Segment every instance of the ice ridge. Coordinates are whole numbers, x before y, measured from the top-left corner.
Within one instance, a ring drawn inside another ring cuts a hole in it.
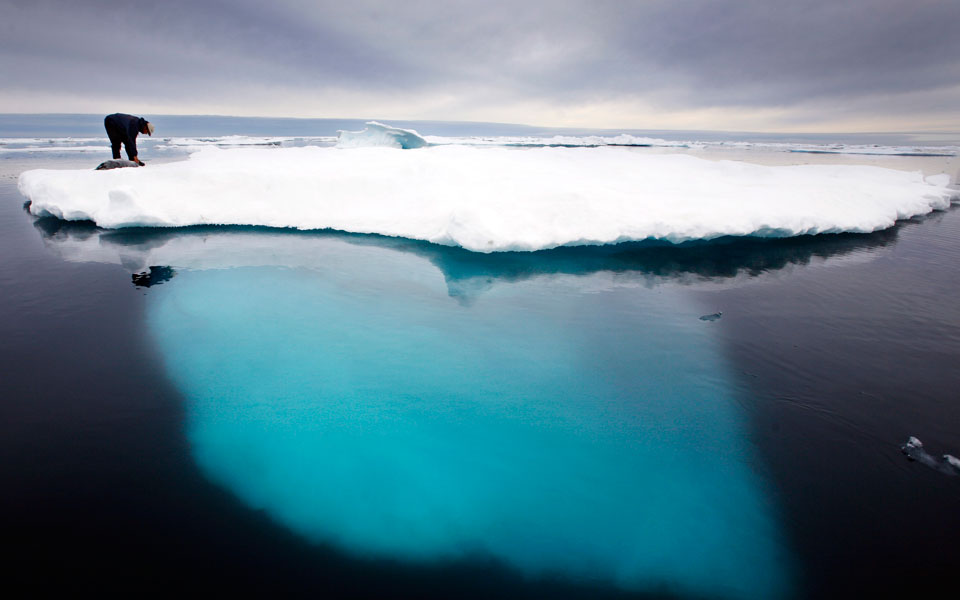
[[[390,127],[375,121],[368,121],[364,130],[357,132],[338,130],[338,136],[337,147],[342,148],[377,147],[385,147],[403,149],[412,149],[427,146],[428,142],[415,131]]]

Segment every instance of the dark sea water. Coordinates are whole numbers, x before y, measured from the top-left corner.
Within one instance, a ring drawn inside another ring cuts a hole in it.
[[[345,597],[364,595],[415,597],[862,597],[928,593],[952,586],[960,556],[960,476],[906,458],[899,447],[915,435],[933,456],[960,455],[960,210],[938,212],[873,234],[808,236],[783,240],[731,239],[679,246],[650,243],[490,255],[377,236],[229,228],[107,230],[28,215],[14,180],[29,168],[91,168],[99,156],[10,152],[0,162],[0,383],[0,529],[16,557],[4,566],[8,579],[41,591],[91,590],[116,594],[209,591]],[[175,135],[302,135],[281,123],[217,123]],[[955,162],[911,157],[901,164],[936,172],[955,170]],[[58,135],[14,120],[21,129],[0,137]],[[757,162],[782,162],[784,157],[756,155]],[[450,126],[449,135],[476,135]]]

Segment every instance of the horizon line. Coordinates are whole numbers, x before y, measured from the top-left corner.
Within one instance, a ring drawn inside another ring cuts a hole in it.
[[[701,132],[773,135],[882,135],[927,134],[960,135],[960,130],[939,130],[933,129],[872,131],[775,131],[720,129],[670,129],[549,126],[512,122],[437,119],[405,119],[349,117],[292,117],[210,114],[153,113],[158,117],[193,117],[307,121],[390,121],[457,124],[504,125],[538,129],[567,130],[614,131],[627,132],[631,131],[668,132],[685,132],[692,131]],[[0,116],[100,116],[100,113],[79,112],[75,113],[65,112],[0,112]]]

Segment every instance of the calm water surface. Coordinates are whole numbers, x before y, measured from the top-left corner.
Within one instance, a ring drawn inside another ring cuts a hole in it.
[[[26,215],[13,180],[23,167],[87,168],[89,162],[71,158],[23,159],[6,160],[0,198],[0,329],[3,389],[0,481],[4,535],[19,552],[10,572],[55,589],[220,589],[418,596],[546,596],[841,597],[928,590],[952,581],[960,552],[953,543],[960,526],[960,479],[906,460],[898,446],[915,434],[934,455],[960,453],[960,378],[954,365],[960,353],[960,213],[951,209],[871,235],[833,235],[780,240],[729,240],[678,247],[644,244],[491,255],[379,237],[237,228],[113,232]]]

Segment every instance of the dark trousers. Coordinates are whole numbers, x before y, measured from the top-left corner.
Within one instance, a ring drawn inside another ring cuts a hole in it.
[[[105,125],[106,131],[111,143],[112,153],[112,157],[115,159],[121,159],[120,149],[124,139],[124,133],[112,126],[112,124],[105,120]]]

